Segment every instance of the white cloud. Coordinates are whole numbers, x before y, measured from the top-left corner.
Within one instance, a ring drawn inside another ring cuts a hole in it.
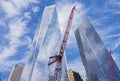
[[[74,13],[73,22],[74,23],[72,23],[74,27],[71,27],[74,29],[78,27],[74,26],[79,24],[77,23],[81,23],[79,22],[83,19],[82,18],[86,12],[84,9],[83,11],[84,5],[80,3],[75,2],[77,3],[63,2],[57,2],[56,6],[57,5],[58,16],[61,30],[64,31],[66,27],[69,16],[72,9],[72,7],[76,5],[76,9]]]
[[[118,54],[113,53],[112,56],[114,60],[120,60],[120,55]]]
[[[27,8],[31,3],[35,3],[39,1],[37,0],[11,0],[12,3],[13,1],[13,6],[14,4],[16,8],[17,6],[17,9],[20,9]]]
[[[103,37],[104,38],[110,38],[119,37],[120,35],[120,34],[116,34],[112,35]]]
[[[114,14],[120,14],[120,11],[116,11],[118,12],[114,12]]]
[[[15,61],[15,62],[11,60],[12,61],[6,59],[10,59],[11,56],[18,55],[16,53],[18,49],[16,49],[20,46],[24,45],[28,45],[31,41],[27,35],[24,40],[26,41],[24,43],[21,39],[20,41],[20,37],[22,37],[27,32],[26,25],[27,23],[22,21],[22,20],[17,18],[13,20],[9,23],[8,28],[9,26],[9,31],[4,37],[9,40],[9,45],[3,46],[2,47],[3,49],[1,53],[0,54],[1,55],[0,60],[1,65],[3,65],[4,69],[3,68],[0,70],[4,71],[8,68],[12,67],[14,65],[12,64],[19,63]],[[4,62],[8,62],[8,66],[7,63],[4,65]],[[25,58],[21,59],[22,60]]]
[[[112,50],[113,50],[117,49],[120,45],[120,37],[115,43],[113,46]]]
[[[101,10],[101,12],[105,12],[106,13],[107,12],[113,15],[113,14],[116,15],[118,14],[119,16],[120,12],[120,0],[106,0],[106,2],[104,6],[103,5],[104,9],[103,7],[104,10]],[[99,11],[100,11],[100,10],[99,9]]]
[[[110,32],[115,32],[116,30],[120,30],[120,28],[119,24],[114,23],[116,24],[114,25],[102,26],[106,23],[102,23],[102,25],[98,26],[100,25],[95,25],[94,20],[93,18],[92,24],[96,26],[95,27],[98,33],[104,41],[104,39],[105,39],[117,37],[120,35],[118,34],[114,34]],[[95,23],[97,23],[101,22],[101,20],[99,20]],[[103,19],[102,21],[104,21]],[[95,21],[96,21],[96,20],[95,19]]]
[[[102,17],[100,18],[95,18],[97,19],[91,18],[90,17],[91,22],[95,27],[100,26],[102,26],[104,21],[108,20],[110,18],[108,17]]]
[[[3,27],[7,27],[7,26],[4,21],[4,20],[1,19],[0,22],[0,27],[2,28]]]
[[[5,59],[1,60],[0,59],[0,64],[2,64],[2,66],[0,66],[0,70],[3,74],[4,73],[11,70],[12,67],[16,64],[21,63],[25,61],[23,58],[23,60],[15,61],[9,60],[9,61]],[[4,62],[4,63],[3,64],[3,62]],[[6,76],[6,78],[7,78],[7,77]]]
[[[8,17],[13,17],[17,15],[21,15],[22,10],[26,9],[27,8],[28,8],[31,3],[37,3],[40,1],[36,0],[9,0],[11,1],[7,0],[1,0],[0,3],[1,6],[5,12],[7,17],[10,18]]]
[[[17,51],[17,47],[21,46],[19,45],[25,45],[30,43],[28,42],[31,42],[30,38],[26,36],[25,38],[25,42],[23,42],[20,40],[20,36],[21,38],[26,32],[27,34],[26,22],[24,22],[20,19],[17,18],[13,20],[9,23],[8,28],[9,26],[9,31],[4,37],[8,39],[9,41],[9,45],[4,47],[3,45],[4,49],[1,53],[1,55],[0,59],[4,59],[9,57],[15,55],[16,51]]]
[[[17,38],[22,37],[20,36],[26,33],[26,22],[22,21],[22,20],[17,18],[17,19],[11,21],[8,26],[9,26],[9,34],[8,32],[7,37],[13,38]]]
[[[26,12],[24,15],[25,18],[30,20],[31,18],[30,14],[31,16],[31,12]]]
[[[120,46],[120,44],[119,40],[120,38],[119,39],[120,34],[118,31],[120,30],[120,27],[118,23],[116,21],[115,23],[113,22],[115,24],[110,25],[112,24],[105,26],[107,25],[103,25],[106,23],[103,22],[107,20],[103,18],[105,17],[98,19],[93,19],[92,24],[96,26],[93,27],[95,27],[98,33],[102,39],[105,45],[107,45],[107,49],[108,48],[114,51],[116,49]],[[101,23],[102,25],[98,24]],[[96,23],[93,22],[96,21]],[[101,21],[102,18],[102,23]],[[96,25],[97,24],[99,25]]]
[[[19,14],[19,10],[15,7],[14,6],[10,1],[1,0],[0,3],[0,4],[5,12],[7,16],[8,17],[12,17]]]
[[[109,0],[108,4],[112,6],[114,6],[120,8],[120,1],[118,0]]]
[[[118,67],[119,66],[120,66],[120,54],[113,53],[112,56]],[[119,68],[120,70],[120,67],[117,68]]]
[[[40,10],[39,7],[32,7],[32,11],[35,13],[39,11]]]
[[[118,5],[114,5],[120,3],[116,1],[118,0],[109,0],[108,3],[107,3],[103,6],[100,8],[104,9],[100,11],[99,8],[89,11],[91,13],[94,15],[95,14],[100,15],[100,17],[98,16],[96,16],[96,18],[89,16],[89,20],[90,18],[92,25],[93,23],[94,28],[95,28],[102,39],[105,45],[107,45],[107,48],[114,50],[117,48],[118,48],[119,44],[119,37],[120,35],[118,31],[120,30],[119,22],[120,21],[115,19],[114,20],[113,15],[118,15],[113,13],[116,12],[114,13],[118,13],[115,11],[119,11],[120,10],[116,8],[118,8]],[[112,20],[114,21],[111,21]]]
[[[16,61],[18,60],[14,60],[9,57],[17,55],[19,54],[16,54],[18,50],[18,47],[23,46],[23,45],[28,46],[31,42],[31,38],[26,35],[27,32],[28,34],[27,24],[29,19],[31,19],[30,14],[31,16],[31,12],[24,12],[22,11],[26,9],[31,5],[29,4],[38,3],[38,0],[1,0],[0,2],[0,6],[5,13],[5,17],[4,20],[6,21],[1,21],[0,24],[7,28],[8,29],[8,33],[3,35],[5,39],[6,38],[8,40],[6,45],[2,46],[0,44],[0,48],[4,49],[0,52],[1,57],[0,58],[0,65],[3,65],[0,67],[0,71],[5,72],[9,71],[13,65],[19,63],[27,61],[24,59],[26,58],[21,58],[23,59]],[[25,18],[27,18],[27,20],[22,20]],[[23,37],[22,39],[20,38]]]
[[[76,47],[75,43],[76,45],[75,35],[74,37],[74,32],[77,27],[79,27],[79,26],[81,22],[84,18],[84,17],[88,10],[86,9],[85,8],[83,4],[79,2],[75,2],[73,3],[66,1],[59,1],[57,2],[56,2],[58,14],[59,21],[62,34],[62,35],[65,33],[63,33],[65,30],[68,20],[71,10],[72,10],[73,6],[76,6],[76,10],[74,11],[74,15],[72,24],[71,29],[69,34],[69,38],[67,44],[67,49],[69,46],[69,48],[73,47],[74,49],[74,45]]]

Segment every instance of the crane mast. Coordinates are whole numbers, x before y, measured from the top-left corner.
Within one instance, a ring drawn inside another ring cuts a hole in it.
[[[54,74],[55,78],[55,81],[61,81],[62,67],[62,59],[66,45],[68,37],[70,30],[73,18],[75,7],[76,6],[74,6],[71,11],[68,21],[65,32],[63,38],[62,43],[60,49],[59,54],[54,56],[49,57],[49,59],[53,59],[54,58],[54,60],[52,60],[52,61],[48,63],[48,66],[56,62],[55,70]]]
[[[111,49],[110,51],[110,71],[111,77],[111,81],[114,81],[114,72],[112,59],[111,53],[112,55]]]

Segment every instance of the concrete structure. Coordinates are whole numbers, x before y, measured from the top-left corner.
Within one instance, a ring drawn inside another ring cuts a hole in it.
[[[20,78],[23,70],[23,66],[19,64],[17,64],[17,65],[13,67],[8,79],[8,81],[20,81]]]
[[[68,73],[69,75],[69,81],[83,81],[83,78],[82,80],[79,74],[79,73],[76,72],[70,69]]]
[[[110,53],[105,46],[103,42],[94,28],[88,19],[86,19],[75,32],[76,39],[77,41],[81,56],[83,64],[85,68],[87,76],[89,80],[90,81],[109,81],[113,80],[111,78],[111,76],[112,78],[111,73],[114,74],[114,81],[120,81],[120,73],[119,69],[115,63],[113,59],[112,60],[113,68],[113,72],[111,72],[110,67]]]

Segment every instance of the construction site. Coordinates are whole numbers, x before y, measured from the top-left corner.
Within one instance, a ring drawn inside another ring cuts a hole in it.
[[[82,78],[80,73],[68,68],[66,60],[66,51],[65,51],[67,44],[70,31],[71,30],[74,17],[74,12],[77,12],[76,6],[73,6],[70,13],[67,15],[69,15],[64,31],[61,35],[61,32],[59,26],[59,22],[57,10],[55,5],[51,5],[53,6],[45,6],[40,25],[38,27],[35,34],[30,51],[29,59],[25,65],[26,66],[19,65],[19,64],[15,66],[12,70],[8,79],[8,81],[83,81],[83,78]],[[74,32],[76,43],[77,41],[77,46],[79,50],[79,53],[81,57],[83,66],[84,66],[85,70],[86,77],[84,81],[120,81],[120,71],[118,67],[114,61],[112,57],[112,50],[108,50],[105,46],[102,40],[95,29],[91,23],[89,19],[84,19],[84,20]],[[35,75],[36,73],[37,75],[37,76]]]

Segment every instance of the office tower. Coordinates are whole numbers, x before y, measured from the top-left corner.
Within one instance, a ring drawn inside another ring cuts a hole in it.
[[[68,73],[69,75],[69,81],[83,81],[83,78],[82,80],[79,74],[79,73],[76,72],[70,69]]]
[[[60,30],[58,20],[56,9],[56,7],[54,6],[47,6],[49,7],[45,7],[42,18],[41,23],[36,32],[33,42],[31,46],[30,55],[28,62],[27,62],[23,71],[22,78],[21,76],[21,81],[48,81],[48,75],[49,71],[47,70],[49,70],[48,65],[49,57],[52,55],[58,54],[60,46],[61,38]]]
[[[77,42],[80,52],[83,64],[85,68],[87,76],[89,80],[90,81],[111,81],[112,79],[111,73],[114,77],[114,81],[120,81],[120,73],[119,69],[115,63],[113,59],[112,60],[110,63],[110,53],[104,45],[103,41],[101,39],[92,25],[88,19],[86,19],[75,32],[75,34]],[[111,64],[112,62],[113,67],[113,71],[110,70],[111,66],[110,66]]]
[[[17,65],[13,67],[8,79],[8,81],[20,81],[20,78],[23,70],[23,66],[19,64],[17,64]]]

